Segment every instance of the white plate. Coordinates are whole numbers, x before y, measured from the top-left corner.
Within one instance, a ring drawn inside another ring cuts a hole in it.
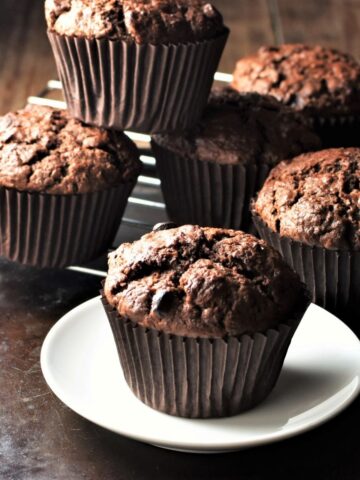
[[[123,377],[111,331],[99,298],[94,298],[69,312],[51,329],[44,342],[41,354],[41,367],[48,385],[63,402],[76,412],[94,423],[125,436],[169,449],[202,453],[228,451],[259,445],[287,438],[308,430],[328,420],[346,407],[360,391],[360,343],[354,334],[339,320],[324,310],[314,305],[310,306],[294,338],[285,361],[284,367],[276,387],[266,401],[254,409],[238,416],[222,419],[199,420],[176,418],[155,411],[141,403],[130,391]]]

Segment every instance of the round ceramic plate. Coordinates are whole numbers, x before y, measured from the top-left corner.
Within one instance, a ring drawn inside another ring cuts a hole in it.
[[[221,419],[186,419],[174,417],[155,411],[141,403],[130,391],[123,377],[111,331],[99,298],[94,298],[66,314],[50,331],[43,345],[41,355],[41,367],[48,385],[63,402],[76,412],[94,423],[125,436],[169,449],[201,453],[230,451],[263,444],[287,438],[308,430],[328,420],[346,407],[360,392],[360,342],[352,332],[339,320],[318,306],[311,305],[300,325],[290,347],[279,381],[268,399],[256,408],[238,416]]]

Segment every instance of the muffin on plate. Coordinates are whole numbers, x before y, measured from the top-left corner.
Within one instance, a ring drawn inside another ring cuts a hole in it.
[[[260,192],[253,206],[254,222],[262,238],[280,251],[288,263],[297,271],[312,293],[315,302],[343,318],[349,316],[350,325],[360,331],[358,323],[360,300],[360,148],[348,148],[346,149],[331,149],[301,155],[291,161],[283,162],[273,169]]]
[[[309,294],[297,275],[287,266],[278,253],[264,242],[240,231],[186,225],[175,228],[168,224],[168,229],[157,229],[133,243],[123,244],[109,256],[109,269],[104,285],[102,299],[114,336],[125,378],[133,393],[146,404],[157,410],[177,416],[199,418],[229,416],[253,407],[266,398],[276,383],[292,337],[309,303]]]
[[[312,46],[301,44],[285,44],[275,47],[261,47],[256,54],[240,59],[235,68],[232,86],[242,92],[257,92],[263,94],[270,94],[286,105],[311,119],[322,139],[324,147],[333,147],[360,146],[358,131],[360,126],[360,64],[351,56],[334,49],[320,46]]]
[[[25,109],[10,113],[0,118],[0,255],[22,263],[44,267],[61,267],[90,260],[103,253],[109,248],[119,226],[128,198],[140,171],[140,163],[137,149],[131,140],[122,133],[115,133],[85,125],[69,116],[67,112],[50,108],[29,105]]]
[[[196,123],[207,100],[215,72],[229,33],[223,22],[221,14],[208,2],[199,0],[46,0],[45,7],[49,36],[69,110],[76,117],[88,123],[112,129],[128,129],[146,133],[184,129]]]
[[[262,185],[271,167],[280,161],[303,152],[320,148],[320,140],[312,131],[310,127],[290,109],[284,106],[273,97],[256,94],[241,94],[230,88],[226,88],[213,91],[202,117],[196,127],[188,131],[156,135],[152,137],[152,146],[157,162],[158,171],[169,216],[177,224],[191,223],[207,226],[241,229],[249,229],[251,217],[249,210],[250,200]]]

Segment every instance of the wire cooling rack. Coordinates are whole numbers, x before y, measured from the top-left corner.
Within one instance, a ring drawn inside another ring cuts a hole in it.
[[[149,232],[155,223],[167,221],[167,216],[162,194],[160,181],[157,176],[155,159],[152,155],[150,144],[150,136],[133,132],[126,131],[125,133],[135,142],[140,151],[140,158],[143,164],[143,170],[131,195],[120,226],[111,249],[117,248],[121,243],[134,240],[138,238],[145,233]],[[67,106],[62,99],[62,86],[60,81],[54,80],[50,80],[38,96],[31,96],[27,99],[29,104],[47,106],[63,109]],[[89,274],[100,276],[106,276],[106,257],[103,257],[85,266],[75,266],[69,267],[70,269]],[[217,72],[214,78],[216,82],[229,83],[233,75]]]

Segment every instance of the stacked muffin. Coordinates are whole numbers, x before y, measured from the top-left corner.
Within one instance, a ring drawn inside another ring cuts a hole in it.
[[[141,131],[155,132],[188,127],[196,122],[207,99],[216,67],[228,35],[221,16],[213,6],[201,0],[137,1],[102,0],[98,1],[76,0],[46,0],[45,8],[49,34],[70,114],[46,108],[28,107],[22,111],[11,113],[0,119],[3,129],[0,141],[0,193],[1,197],[0,254],[17,261],[42,267],[61,267],[90,260],[110,248],[129,196],[140,170],[139,155],[135,146],[121,131],[126,128]]]
[[[201,0],[71,0],[46,0],[46,15],[50,38],[69,110],[76,117],[86,122],[109,128],[128,129],[147,133],[184,129],[196,123],[207,100],[215,72],[228,35],[228,29],[224,27],[221,15],[211,4]]]

